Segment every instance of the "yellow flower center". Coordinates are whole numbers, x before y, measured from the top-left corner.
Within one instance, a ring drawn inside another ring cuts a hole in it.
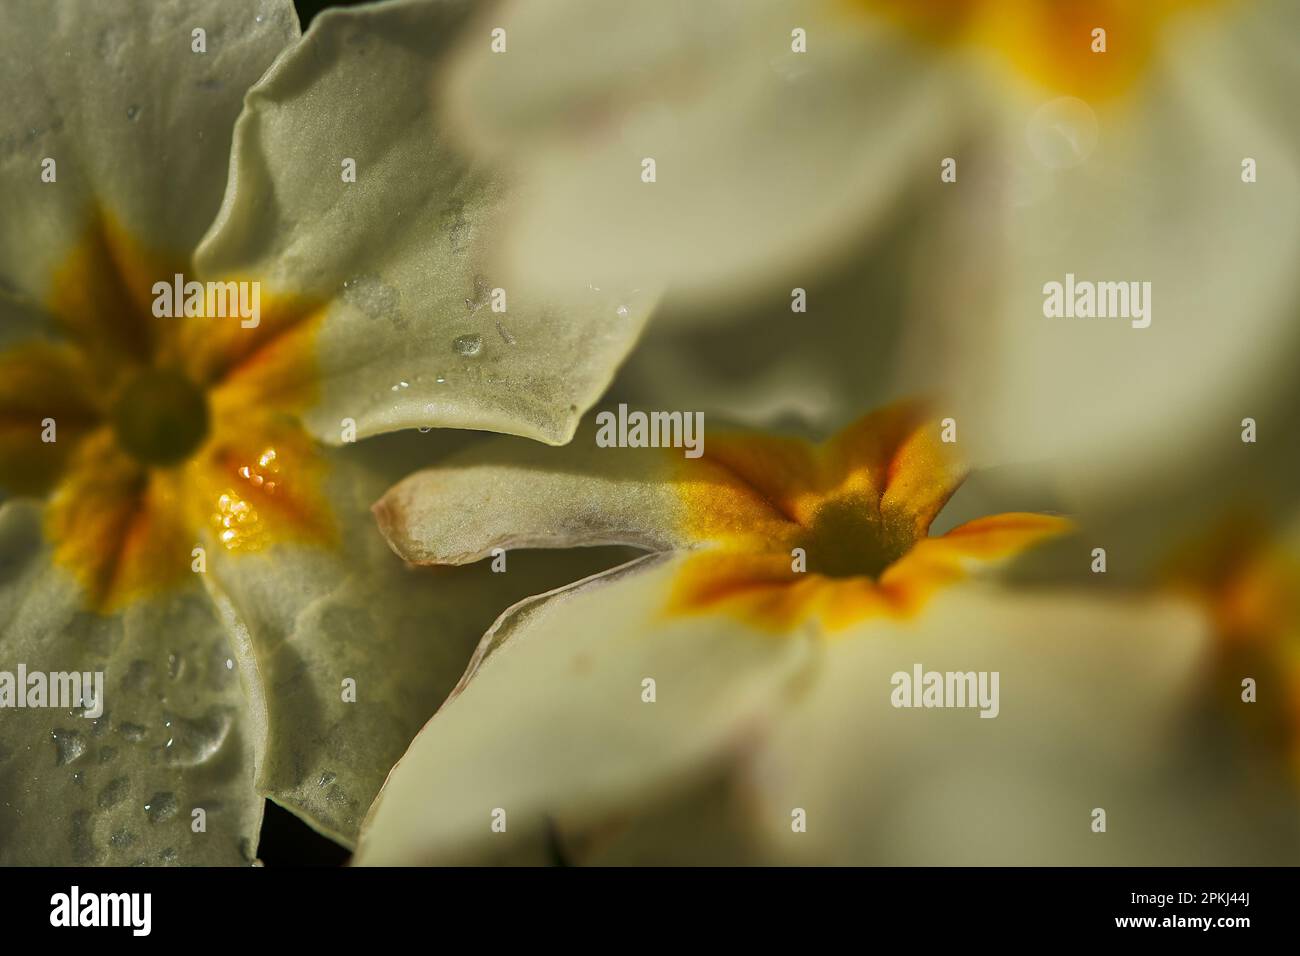
[[[805,619],[815,619],[828,631],[840,630],[872,616],[904,617],[913,614],[939,589],[965,577],[974,566],[1012,557],[1037,542],[1072,529],[1067,519],[1015,512],[975,520],[937,537],[928,536],[930,524],[965,477],[939,430],[915,405],[898,405],[866,416],[822,445],[765,436],[711,436],[704,458],[680,465],[679,490],[686,536],[701,543],[678,578],[669,607],[674,614],[727,610],[760,627],[782,631]]]
[[[1108,97],[1127,90],[1151,59],[1161,30],[1179,13],[1209,4],[1210,0],[848,0],[855,8],[889,20],[919,39],[950,49],[963,48],[989,52],[1023,77],[1043,87],[1088,99]]]
[[[807,554],[807,572],[833,578],[878,577],[908,551],[914,542],[905,538],[892,538],[884,534],[879,524],[870,520],[867,502],[849,498],[828,500],[821,505],[807,530],[795,532],[791,540]]]
[[[119,445],[139,462],[148,465],[173,465],[188,458],[200,445],[208,433],[210,416],[206,395],[183,374],[171,369],[146,369],[135,376],[121,392],[112,410],[112,422]]]
[[[323,492],[324,465],[314,441],[302,427],[298,416],[315,395],[314,331],[325,314],[321,305],[263,293],[260,324],[245,329],[237,317],[154,317],[152,286],[185,271],[185,261],[146,249],[105,212],[95,210],[83,237],[52,277],[45,313],[64,341],[35,338],[0,355],[0,487],[11,494],[46,495],[45,532],[54,549],[54,561],[78,579],[93,610],[108,611],[191,578],[194,547],[209,543],[220,551],[247,553],[285,541],[332,546],[337,536]]]

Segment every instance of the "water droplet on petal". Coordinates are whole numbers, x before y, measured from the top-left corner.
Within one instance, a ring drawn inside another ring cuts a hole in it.
[[[158,792],[153,795],[143,807],[152,824],[166,821],[176,814],[178,807],[177,799],[173,793],[167,792]]]
[[[56,729],[51,731],[51,736],[55,743],[57,753],[56,757],[57,765],[62,766],[74,761],[83,755],[86,749],[86,742],[81,733],[74,730]]]
[[[219,751],[231,728],[233,721],[230,711],[214,708],[200,717],[193,720],[168,714],[166,723],[170,733],[166,746],[166,760],[170,765],[193,766],[206,762]]]
[[[468,334],[457,337],[453,343],[453,348],[458,354],[466,356],[473,356],[478,354],[482,347],[482,337],[478,334]]]

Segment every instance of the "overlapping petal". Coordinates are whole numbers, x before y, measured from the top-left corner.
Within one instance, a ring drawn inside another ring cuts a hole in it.
[[[304,419],[319,439],[339,445],[350,420],[357,437],[407,427],[435,425],[505,431],[556,443],[568,440],[582,411],[595,400],[634,341],[655,297],[650,288],[606,282],[597,270],[561,287],[544,289],[493,259],[498,213],[509,188],[500,171],[463,158],[446,138],[444,117],[430,100],[435,68],[462,27],[468,5],[454,0],[397,3],[322,14],[302,41],[252,90],[235,131],[229,192],[196,258],[204,276],[261,279],[268,287],[317,301],[326,309],[316,340],[321,389]]]
[[[888,207],[916,157],[932,151],[957,103],[939,96],[947,64],[918,54],[893,31],[827,4],[762,2],[608,7],[588,0],[506,4],[481,18],[449,75],[446,104],[465,141],[486,152],[505,151],[522,171],[527,192],[505,238],[510,259],[538,281],[561,282],[593,272],[663,282],[705,295],[789,274],[831,255]],[[807,30],[810,54],[792,53],[792,30]],[[506,30],[507,51],[492,52],[490,29]],[[642,181],[645,159],[656,162],[654,183]]]
[[[1053,592],[1031,597],[993,590],[952,591],[916,622],[876,618],[831,644],[799,631],[777,637],[728,618],[662,618],[655,607],[688,558],[650,558],[513,608],[490,631],[458,692],[425,728],[392,774],[367,821],[356,859],[360,864],[705,861],[976,864],[1079,863],[1267,862],[1286,859],[1300,842],[1284,779],[1254,780],[1250,790],[1214,771],[1198,721],[1214,719],[1195,706],[1210,659],[1205,620],[1185,604],[1163,600],[1101,600]],[[994,719],[980,719],[980,703],[948,710],[893,707],[894,674],[925,670],[999,673]],[[1097,807],[1107,811],[1107,833],[1092,831]],[[1208,817],[1222,828],[1208,838],[1201,832]],[[654,701],[643,699],[646,678],[653,679]]]
[[[741,746],[795,677],[815,660],[813,641],[762,639],[739,625],[685,618],[663,623],[659,605],[681,559],[648,556],[621,569],[519,604],[504,614],[487,636],[470,678],[424,730],[393,771],[366,824],[355,861],[361,864],[544,862],[571,851],[565,836],[583,836],[595,820],[615,827],[626,814],[701,777],[721,752]],[[646,702],[647,679],[654,683],[654,702]]]
[[[256,782],[260,790],[332,838],[351,846],[364,814],[394,762],[453,687],[478,639],[503,608],[526,596],[542,592],[617,563],[622,557],[604,550],[550,554],[509,554],[495,571],[487,564],[461,569],[411,569],[387,548],[366,507],[404,469],[439,456],[447,440],[411,432],[373,448],[373,440],[323,454],[322,492],[328,500],[336,537],[327,547],[279,538],[277,546],[257,554],[230,552],[214,540],[210,576],[226,624],[250,643],[265,696],[267,744]]]

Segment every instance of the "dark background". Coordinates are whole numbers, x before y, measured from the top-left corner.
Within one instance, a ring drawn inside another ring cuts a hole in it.
[[[364,0],[295,0],[294,5],[298,12],[302,28],[305,31],[314,17],[324,9],[336,6],[357,6]]]
[[[258,856],[267,866],[296,865],[339,865],[345,863],[350,855],[347,850],[318,834],[290,813],[267,800]],[[330,6],[357,6],[363,0],[294,0],[304,32],[316,15]]]

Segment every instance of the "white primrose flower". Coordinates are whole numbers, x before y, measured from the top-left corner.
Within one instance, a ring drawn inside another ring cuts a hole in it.
[[[1243,862],[1292,859],[1300,840],[1292,794],[1277,766],[1242,779],[1221,772],[1224,734],[1206,682],[1214,657],[1208,617],[1191,603],[1165,595],[1102,595],[1067,587],[1029,589],[975,575],[1071,528],[1065,518],[1025,512],[976,517],[935,535],[930,526],[963,477],[939,426],[908,404],[870,414],[821,445],[772,436],[711,431],[697,459],[674,448],[600,447],[589,430],[560,450],[499,438],[399,482],[375,507],[385,535],[404,559],[419,564],[466,564],[502,549],[625,543],[649,552],[626,565],[515,604],[488,630],[458,687],[396,766],[366,820],[355,860],[362,864],[506,862],[1024,864]]]
[[[489,255],[507,181],[449,146],[429,91],[435,69],[466,16],[463,1],[397,2],[321,15],[302,39],[290,0],[5,0],[0,52],[0,490],[0,863],[239,863],[253,860],[265,794],[347,845],[390,766],[448,690],[505,593],[516,599],[569,573],[522,556],[509,574],[430,576],[402,567],[374,528],[367,506],[394,480],[446,444],[431,437],[354,441],[401,428],[445,426],[499,431],[564,443],[634,340],[649,304],[606,283],[560,291],[516,280]],[[103,674],[102,699],[72,705],[14,677],[22,672]]]

